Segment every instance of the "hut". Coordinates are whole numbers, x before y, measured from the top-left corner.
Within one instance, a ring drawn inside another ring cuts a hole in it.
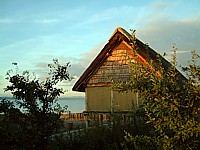
[[[85,92],[85,112],[91,113],[91,112],[103,114],[111,112],[128,112],[133,110],[133,105],[140,105],[142,102],[142,100],[138,98],[138,93],[129,92],[127,93],[120,93],[111,89],[111,79],[115,81],[121,80],[125,81],[129,80],[131,75],[124,55],[125,54],[129,56],[133,56],[133,50],[132,46],[133,42],[132,36],[127,31],[120,27],[118,27],[109,39],[107,43],[89,66],[81,76],[75,84],[72,90],[74,91]],[[149,58],[156,62],[158,53],[151,48],[147,46],[137,38],[135,38],[135,42],[137,46],[137,53],[139,60],[143,63],[147,63],[147,59]],[[161,61],[164,69],[169,68],[171,64],[165,59],[161,56]],[[179,82],[184,82],[185,78],[180,72],[178,75],[180,80]]]

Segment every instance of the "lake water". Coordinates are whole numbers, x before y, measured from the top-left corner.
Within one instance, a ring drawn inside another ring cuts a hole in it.
[[[85,102],[84,97],[61,97],[63,98],[59,98],[57,101],[57,103],[59,103],[63,108],[66,104],[68,106],[68,110],[72,113],[82,113],[85,109]],[[8,100],[14,101],[14,99],[9,97],[0,97],[0,100],[4,98],[6,98]]]
[[[64,98],[59,98],[57,102],[63,107],[63,106],[68,105],[68,110],[72,112],[73,113],[82,113],[85,109],[85,101],[84,97],[66,97]]]

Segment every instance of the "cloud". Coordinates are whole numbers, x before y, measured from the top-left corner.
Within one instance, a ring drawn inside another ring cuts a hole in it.
[[[9,24],[21,22],[21,19],[7,18],[3,18],[1,19],[0,20],[0,24]]]
[[[93,48],[87,52],[86,53],[82,53],[80,56],[80,58],[81,56],[80,61],[83,65],[84,66],[86,66],[87,67],[98,54],[102,49],[105,43],[106,42],[101,42],[98,44]]]
[[[63,65],[67,63],[68,62],[70,62],[71,67],[68,68],[70,75],[71,76],[75,77],[75,80],[77,80],[80,76],[95,58],[104,46],[105,42],[101,42],[98,44],[93,48],[87,52],[80,54],[81,55],[77,58],[78,57],[71,57],[73,56],[68,57],[62,56],[58,56],[57,59],[58,59],[60,64]],[[48,69],[47,64],[52,63],[52,59],[56,57],[52,55],[46,55],[45,57],[43,56],[38,58],[35,62],[39,62],[35,64],[35,69],[31,71],[41,74],[39,75],[41,75],[48,71]]]
[[[169,14],[170,16],[171,10],[177,9],[175,8],[179,7],[180,3],[180,1],[157,1],[148,6],[147,7],[150,12],[151,13],[155,12],[159,12],[163,14]],[[148,14],[146,15],[151,15],[149,14]],[[160,13],[156,14],[157,15]]]
[[[33,22],[38,23],[46,24],[53,23],[57,23],[61,21],[57,19],[35,19],[37,20],[33,20]]]
[[[44,24],[57,23],[62,21],[58,19],[41,18],[41,16],[39,19],[29,18],[24,17],[23,19],[23,17],[17,18],[19,17],[15,17],[13,18],[4,18],[0,19],[0,24],[7,24],[22,23],[37,23]],[[34,17],[37,18],[39,17]]]
[[[87,59],[80,59],[73,57],[58,56],[57,58],[60,64],[63,65],[67,63],[68,62],[70,62],[71,66],[68,69],[70,76],[74,77],[75,78],[71,81],[64,81],[58,84],[57,87],[60,88],[65,89],[63,90],[68,91],[63,95],[67,96],[71,96],[78,95],[83,96],[83,93],[72,92],[72,88],[75,83],[86,68],[87,67],[83,65],[83,61]],[[36,73],[37,77],[42,81],[44,81],[48,75],[49,69],[47,66],[48,63],[46,62],[48,58],[49,63],[53,63],[52,60],[54,57],[49,55],[45,57],[47,58],[45,59],[41,59],[43,58],[42,57],[35,62],[39,62],[35,64],[35,69],[31,70],[31,71]]]
[[[2,83],[2,81],[6,78],[2,75],[0,75],[0,86]]]
[[[151,25],[150,23],[149,27],[144,28],[139,30],[138,33],[139,36],[151,45],[160,51],[169,51],[174,43],[175,43],[178,49],[186,51],[194,49],[200,50],[199,44],[200,38],[200,29],[199,31],[200,22],[199,20],[195,20],[187,19],[188,20],[184,20],[176,21],[178,20],[172,21],[167,22],[169,23],[162,23],[155,25]]]
[[[186,65],[188,60],[191,58],[191,54],[189,52],[194,49],[196,49],[198,54],[199,52],[200,54],[200,47],[199,43],[200,39],[200,30],[198,29],[200,25],[200,21],[194,20],[186,20],[182,21],[172,21],[168,23],[164,24],[158,24],[156,27],[155,25],[147,28],[144,28],[138,31],[139,37],[149,43],[150,47],[154,48],[156,50],[161,54],[165,52],[168,53],[172,50],[172,45],[175,43],[178,50],[177,53],[178,62],[181,64]]]
[[[191,53],[191,51],[180,51],[178,50],[177,49],[176,54],[180,54]],[[173,54],[172,50],[170,53],[171,54]]]
[[[58,19],[47,18],[37,19],[23,18],[4,18],[0,19],[0,24],[7,24],[22,23],[37,23],[44,24],[57,23],[61,21]]]
[[[85,67],[82,63],[80,59],[73,57],[72,57],[59,56],[55,58],[58,59],[58,60],[61,65],[65,65],[66,63],[70,62],[70,68],[69,66],[68,70],[70,74],[70,76],[80,76],[83,71],[85,68]],[[51,55],[47,55],[45,56],[39,57],[33,62],[38,62],[34,64],[34,68],[31,71],[36,73],[38,75],[44,79],[45,79],[46,75],[48,72],[49,71],[48,64],[53,64],[53,61],[52,61],[55,57],[56,56]]]
[[[39,62],[41,63],[38,63],[34,66],[37,68],[42,68],[40,69],[46,68],[48,64],[43,62]]]
[[[68,21],[66,22],[71,22],[75,20],[80,16],[82,16],[85,11],[86,13],[86,8],[82,6],[74,7],[72,8],[70,5],[66,4],[68,5],[59,6],[58,2],[56,2],[54,6],[52,3],[53,2],[47,2],[45,5],[43,2],[38,5],[39,4],[34,4],[31,6],[30,7],[30,3],[25,3],[22,5],[18,5],[19,1],[15,6],[11,13],[10,14],[10,9],[12,9],[9,4],[8,6],[2,7],[2,15],[0,18],[0,24],[6,24],[25,23],[45,24],[50,24],[62,22]],[[46,10],[45,8],[48,4],[48,8]],[[24,7],[24,5],[26,5],[29,7]],[[19,6],[22,6],[22,8],[19,8]],[[63,3],[67,3],[69,2],[65,2]],[[0,5],[0,9],[1,11],[1,7]]]
[[[20,41],[12,42],[3,46],[0,46],[0,50],[3,51],[4,51],[3,56],[6,57],[10,59],[11,56],[17,58],[21,57],[19,58],[28,59],[30,62],[30,57],[31,59],[31,60],[37,58],[41,56],[45,56],[49,55],[53,57],[54,58],[61,55],[69,54],[69,56],[74,54],[75,53],[76,53],[74,49],[69,45],[71,44],[73,45],[74,43],[72,42],[77,42],[74,40],[70,41],[70,44],[66,41],[68,41],[67,39],[71,37],[65,37],[52,34],[53,35],[45,36],[40,36],[22,40]],[[44,60],[44,58],[40,58],[43,60]],[[11,60],[14,61],[16,60]]]
[[[95,23],[95,27],[99,26],[100,24],[102,28],[102,23],[107,26],[111,27],[112,26],[119,26],[128,22],[131,22],[132,20],[132,16],[129,14],[133,14],[137,12],[138,8],[131,6],[126,5],[122,5],[122,6],[115,7],[111,7],[104,10],[100,10],[96,13],[95,14],[91,13],[92,14],[88,16],[90,17],[85,18],[82,22],[76,25],[76,27],[92,27],[89,25],[94,25]]]
[[[191,13],[189,10],[187,13],[178,7],[182,6],[181,1],[172,2],[160,1],[161,2],[152,3],[152,5],[141,8],[144,10],[148,10],[148,14],[144,11],[139,11],[138,14],[137,20],[131,25],[133,29],[137,29],[136,36],[140,39],[145,43],[148,43],[151,47],[157,51],[162,54],[164,53],[170,53],[174,44],[176,44],[177,50],[178,48],[177,54],[178,62],[181,64],[187,64],[187,62],[191,57],[189,52],[194,49],[197,50],[197,53],[200,53],[200,47],[199,43],[200,39],[200,32],[199,28],[200,24],[200,10],[194,11],[197,13]],[[184,9],[187,10],[191,9],[189,5],[184,5]],[[138,28],[135,28],[135,24],[136,26]]]

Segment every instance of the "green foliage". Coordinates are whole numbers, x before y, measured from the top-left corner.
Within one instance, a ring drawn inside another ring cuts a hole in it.
[[[125,136],[126,138],[126,132],[131,133],[129,132],[135,133],[132,135],[140,137],[140,135],[149,135],[153,134],[151,133],[154,129],[151,124],[146,124],[147,118],[144,113],[144,109],[140,108],[135,112],[133,113],[126,114],[127,118],[124,118],[124,115],[120,113],[114,113],[110,114],[110,121],[106,125],[101,122],[97,121],[92,126],[86,130],[75,131],[69,132],[66,134],[62,134],[54,137],[51,142],[48,148],[49,149],[55,149],[84,150],[93,149],[100,150],[104,149],[105,150],[113,150],[130,149],[134,148],[132,142],[127,142]],[[155,149],[155,143],[152,143],[152,140],[149,140],[148,144],[147,142],[141,139],[142,140],[138,139],[137,140],[136,144],[142,149],[150,150]]]
[[[132,75],[130,81],[125,83],[123,82],[115,83],[113,87],[114,88],[122,92],[132,91],[135,92],[139,92],[141,97],[144,101],[144,108],[148,117],[147,123],[153,124],[155,131],[154,137],[143,136],[131,136],[128,132],[126,136],[127,141],[132,141],[135,146],[136,141],[142,137],[142,140],[148,141],[147,139],[153,140],[156,145],[162,149],[198,149],[200,144],[200,115],[199,117],[200,110],[199,105],[200,107],[200,66],[198,66],[198,62],[200,58],[198,54],[194,51],[192,51],[192,59],[189,63],[188,67],[183,68],[187,75],[188,80],[180,81],[179,74],[176,68],[177,64],[176,59],[176,49],[173,50],[173,54],[172,58],[171,65],[168,69],[164,69],[163,66],[160,55],[157,56],[157,60],[153,61],[149,60],[148,64],[143,64],[138,61],[137,52],[136,46],[133,43],[134,57],[134,61],[130,60],[129,66]]]
[[[13,104],[7,100],[1,100],[0,106],[2,115],[1,124],[1,134],[5,137],[2,142],[2,145],[9,147],[9,149],[45,149],[47,145],[50,136],[62,125],[62,121],[60,119],[60,115],[64,110],[58,105],[54,105],[56,104],[56,100],[60,95],[64,93],[64,90],[56,87],[58,83],[64,80],[70,80],[68,71],[69,63],[63,66],[60,65],[57,59],[53,59],[54,64],[49,64],[50,71],[47,78],[43,81],[39,81],[34,74],[32,75],[27,71],[23,72],[21,76],[20,74],[11,75],[11,72],[8,71],[7,78],[11,84],[5,88],[5,91],[10,91],[16,100],[15,102],[20,108],[15,108]]]
[[[147,114],[149,118],[149,122],[152,122],[156,130],[160,134],[157,137],[157,141],[159,145],[162,145],[163,149],[196,149],[200,143],[199,139],[200,137],[200,126],[199,122],[200,120],[199,115],[200,107],[199,109],[200,103],[200,88],[199,84],[196,80],[192,80],[198,76],[195,76],[197,70],[191,70],[193,69],[188,70],[189,77],[187,82],[183,85],[181,85],[177,82],[177,78],[176,74],[178,73],[175,69],[175,63],[169,70],[159,70],[161,74],[160,78],[154,78],[150,77],[152,80],[150,87],[145,88],[144,94],[146,98],[145,107]],[[199,67],[194,64],[193,63],[190,67],[191,68],[193,64],[193,68]]]

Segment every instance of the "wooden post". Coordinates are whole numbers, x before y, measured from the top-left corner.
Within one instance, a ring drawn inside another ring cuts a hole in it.
[[[85,88],[85,111],[88,111],[88,107],[87,94],[87,88]],[[87,112],[85,119],[86,130],[87,130],[89,126],[89,122],[88,117],[89,114]]]
[[[88,111],[88,106],[87,93],[87,88],[85,88],[85,111]]]
[[[137,105],[139,105],[138,92],[136,92],[136,108],[140,107]]]
[[[103,119],[104,121],[103,114],[100,114],[100,124],[102,127],[103,123]]]
[[[89,126],[88,119],[88,114],[86,114],[86,119],[85,120],[86,126],[86,130],[87,130]]]
[[[111,113],[115,112],[114,111],[114,93],[112,89],[111,91]]]

